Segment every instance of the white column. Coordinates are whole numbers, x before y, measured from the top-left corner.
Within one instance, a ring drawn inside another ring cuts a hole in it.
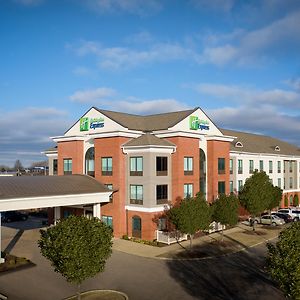
[[[101,207],[100,203],[95,203],[97,204],[93,204],[93,217],[97,217],[97,218],[101,219]]]
[[[2,229],[1,218],[1,211],[0,214],[0,255],[1,253],[2,245],[1,241],[2,243],[2,237],[1,233]],[[0,258],[0,264],[3,263],[4,263],[4,257],[3,259],[1,255]]]
[[[61,218],[61,207],[54,207],[54,225],[56,225],[58,220],[62,219]]]

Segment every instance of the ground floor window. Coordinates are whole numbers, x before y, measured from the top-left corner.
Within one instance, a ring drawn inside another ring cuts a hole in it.
[[[188,184],[184,184],[184,198],[188,198],[193,197],[193,184],[189,183]]]
[[[103,215],[102,218],[102,222],[106,224],[108,226],[113,229],[113,217],[111,216],[107,216]]]
[[[64,166],[64,175],[71,175],[72,173],[72,159],[65,159],[63,160]]]
[[[163,217],[158,219],[157,229],[161,231],[167,230],[167,219]]]
[[[218,194],[225,194],[225,181],[219,181],[218,184]]]

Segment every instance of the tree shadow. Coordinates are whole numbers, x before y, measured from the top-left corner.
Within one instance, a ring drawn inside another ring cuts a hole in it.
[[[274,282],[269,278],[264,269],[265,261],[265,253],[259,253],[259,251],[250,250],[247,252],[242,252],[222,257],[203,260],[172,260],[167,262],[170,274],[190,295],[199,299],[248,299],[264,299],[281,300],[285,299],[281,291],[276,286]]]

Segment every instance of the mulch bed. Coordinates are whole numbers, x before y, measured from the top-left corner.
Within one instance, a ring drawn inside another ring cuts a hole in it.
[[[13,255],[2,252],[2,258],[6,259],[5,260],[5,262],[1,264],[0,265],[0,275],[1,275],[5,272],[19,270],[28,267],[36,266],[31,261],[25,258],[21,257],[17,257]]]

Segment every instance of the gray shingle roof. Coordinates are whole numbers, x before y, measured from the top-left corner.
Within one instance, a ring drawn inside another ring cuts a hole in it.
[[[85,175],[69,175],[67,176],[28,176],[0,177],[0,200],[5,199],[19,198],[51,196],[82,194],[95,193],[108,192],[109,190],[95,179]]]
[[[150,131],[167,129],[175,125],[182,120],[194,112],[197,108],[189,110],[159,114],[142,116],[124,113],[105,110],[94,108],[111,119],[123,126],[129,129],[134,130]]]
[[[124,146],[151,146],[149,145],[155,146],[174,147],[176,146],[172,143],[164,139],[159,138],[152,134],[148,133],[146,133],[137,138],[131,140],[127,142]]]
[[[220,129],[223,134],[226,135],[238,137],[231,142],[230,150],[233,151],[245,152],[256,153],[262,153],[278,155],[289,155],[300,156],[300,149],[296,146],[280,140],[272,137],[261,135],[249,133],[230,130],[224,129]],[[235,147],[236,142],[241,142],[244,147]],[[274,147],[279,146],[280,151],[276,151]]]

